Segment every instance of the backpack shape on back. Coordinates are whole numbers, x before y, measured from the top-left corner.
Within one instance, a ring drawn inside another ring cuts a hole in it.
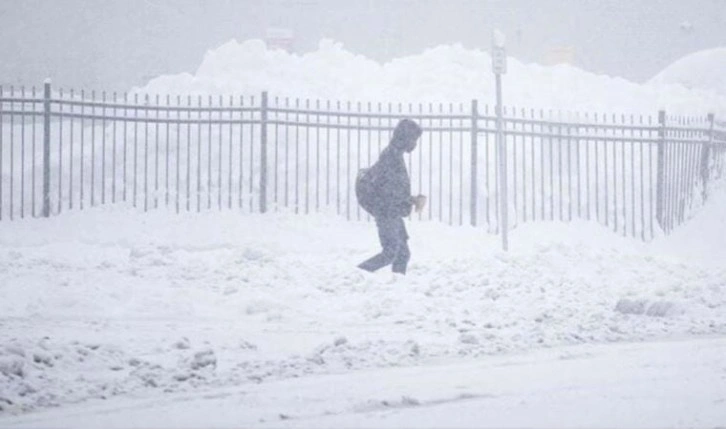
[[[360,206],[371,215],[375,216],[378,211],[380,204],[380,186],[378,178],[379,175],[375,163],[372,167],[360,169],[358,173],[355,184],[355,190],[357,199]]]

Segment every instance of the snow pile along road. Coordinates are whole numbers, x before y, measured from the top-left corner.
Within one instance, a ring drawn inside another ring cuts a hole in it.
[[[231,212],[176,216],[162,211],[144,214],[116,207],[69,214],[44,221],[30,220],[0,224],[0,410],[6,416],[50,406],[122,396],[140,396],[197,391],[201,387],[237,386],[312,374],[328,374],[370,368],[416,365],[442,359],[467,358],[564,345],[650,340],[726,333],[726,271],[723,267],[678,257],[676,253],[614,235],[593,223],[523,225],[512,233],[513,250],[506,254],[499,251],[499,239],[478,229],[419,222],[409,224],[414,261],[404,282],[389,284],[390,272],[368,275],[353,267],[379,248],[372,223],[351,223],[331,215],[301,217],[290,215],[242,216]]]
[[[242,42],[232,40],[215,49],[208,51],[195,73],[185,73],[157,77],[135,92],[154,94],[226,95],[231,94],[256,95],[268,90],[272,96],[293,97],[329,100],[387,102],[468,102],[476,97],[491,105],[495,97],[494,76],[491,72],[491,57],[487,52],[466,48],[458,44],[436,46],[419,54],[395,59],[383,64],[348,51],[340,43],[322,39],[317,50],[300,55],[266,47],[262,40],[249,40]],[[659,109],[666,109],[669,114],[695,116],[714,112],[719,117],[726,116],[726,92],[717,92],[721,86],[710,86],[710,81],[692,88],[674,84],[668,79],[655,79],[650,84],[640,85],[621,78],[594,74],[569,65],[545,66],[524,63],[510,56],[503,83],[505,103],[516,107],[586,112],[656,115]],[[713,70],[719,70],[724,54],[720,50],[703,61]]]

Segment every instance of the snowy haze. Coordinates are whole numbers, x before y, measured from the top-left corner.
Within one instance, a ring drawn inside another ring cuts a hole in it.
[[[510,252],[502,252],[500,237],[477,227],[407,220],[413,257],[406,278],[392,279],[390,271],[367,274],[354,267],[379,249],[374,224],[346,220],[329,209],[307,217],[283,210],[265,215],[227,211],[177,214],[164,208],[146,213],[123,203],[69,211],[51,218],[0,221],[0,427],[573,427],[722,427],[726,421],[726,188],[723,178],[710,184],[710,198],[668,237],[659,231],[650,243],[624,237],[593,221],[521,223],[510,232]],[[724,63],[724,45],[716,43],[722,28],[713,26],[725,2],[540,2],[452,2],[375,1],[342,3],[329,1],[269,2],[88,2],[0,2],[4,48],[14,52],[0,67],[0,80],[33,82],[57,70],[60,82],[129,88],[140,93],[183,94],[271,93],[282,96],[361,100],[467,102],[473,92],[491,104],[490,24],[496,20],[512,46],[505,83],[508,102],[532,107],[655,114],[658,109],[692,115],[726,112],[724,77],[711,71]],[[541,54],[536,42],[562,46],[578,42],[578,65],[545,66],[528,61]],[[290,27],[300,36],[293,53],[267,48],[257,33],[272,24]],[[479,28],[476,12],[491,19]],[[373,32],[388,44],[371,43]],[[451,25],[432,25],[434,16]]]
[[[574,65],[594,73],[620,77],[636,82],[645,82],[675,60],[692,52],[720,46],[726,38],[726,2],[719,0],[680,1],[510,0],[505,1],[455,0],[359,0],[116,0],[99,2],[92,0],[2,0],[0,4],[0,82],[35,86],[50,76],[59,85],[110,90],[121,90],[140,85],[156,75],[195,70],[204,51],[234,38],[240,40],[263,38],[268,28],[287,28],[294,32],[293,51],[302,54],[316,49],[319,39],[327,38],[341,42],[350,50],[381,62],[417,53],[440,44],[461,43],[468,48],[490,50],[492,28],[500,28],[507,36],[509,54],[522,61],[544,63],[552,60],[552,53],[564,48],[572,50]]]

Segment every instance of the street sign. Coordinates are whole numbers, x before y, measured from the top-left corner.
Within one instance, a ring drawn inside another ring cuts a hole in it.
[[[502,74],[506,73],[507,66],[505,44],[505,35],[495,28],[492,33],[492,62],[493,72],[496,74]]]
[[[506,52],[504,47],[498,47],[494,46],[492,52],[492,60],[493,72],[496,74],[505,74],[507,70],[507,65]]]

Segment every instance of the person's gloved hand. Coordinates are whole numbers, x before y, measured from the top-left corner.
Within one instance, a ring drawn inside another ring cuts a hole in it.
[[[413,202],[414,208],[416,212],[421,212],[425,206],[426,205],[427,197],[423,195],[418,195],[414,197],[413,198]]]

